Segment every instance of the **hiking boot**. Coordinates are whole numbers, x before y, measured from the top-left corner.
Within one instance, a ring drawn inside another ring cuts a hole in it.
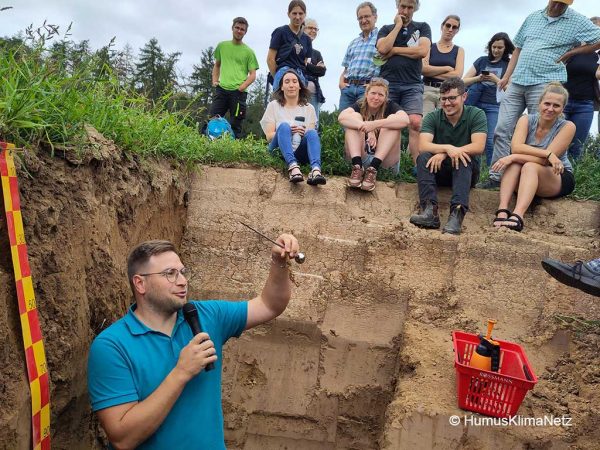
[[[357,188],[361,188],[364,172],[363,168],[361,166],[357,165],[353,165],[351,174],[349,178],[347,180],[347,185],[348,187]]]
[[[479,189],[492,190],[499,190],[500,186],[500,181],[494,180],[490,178],[488,180],[476,184],[475,188]]]
[[[409,220],[412,224],[418,227],[423,228],[432,229],[436,229],[440,227],[440,219],[438,213],[438,206],[428,202],[424,210],[423,210],[418,214],[412,215]]]
[[[365,172],[364,178],[362,182],[361,189],[365,191],[372,191],[375,189],[376,181],[377,170],[373,167],[368,167]]]
[[[461,234],[462,224],[465,214],[465,209],[460,205],[455,206],[457,207],[452,208],[447,223],[441,232],[456,235]]]
[[[575,264],[567,264],[557,260],[547,258],[542,261],[543,268],[554,278],[565,285],[573,287],[600,298],[600,274],[592,270],[588,264],[578,260]]]

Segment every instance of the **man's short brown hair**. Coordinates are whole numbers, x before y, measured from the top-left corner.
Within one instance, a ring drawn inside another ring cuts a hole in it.
[[[244,17],[237,17],[233,19],[233,22],[232,27],[234,27],[237,23],[242,24],[246,26],[246,30],[249,27],[248,22]]]
[[[465,86],[464,82],[461,78],[457,77],[449,78],[442,82],[439,89],[441,93],[445,93],[451,90],[456,88],[459,95],[464,94],[465,90]]]
[[[175,246],[170,241],[162,240],[151,240],[142,243],[135,247],[130,253],[127,260],[127,271],[129,283],[133,293],[135,294],[133,282],[133,276],[139,273],[141,269],[149,260],[153,256],[168,252],[172,252],[177,253]]]

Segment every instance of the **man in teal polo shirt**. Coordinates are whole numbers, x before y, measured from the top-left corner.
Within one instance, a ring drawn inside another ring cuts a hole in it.
[[[452,186],[452,192],[450,214],[448,221],[443,230],[444,233],[460,234],[464,216],[469,206],[469,193],[479,177],[480,156],[484,150],[487,133],[487,123],[485,113],[476,107],[463,105],[466,97],[464,82],[458,76],[444,81],[440,87],[441,108],[427,114],[423,121],[419,141],[419,155],[417,159],[417,177],[421,212],[410,217],[410,222],[420,228],[440,228],[440,221],[438,213],[437,186]]]
[[[549,81],[567,82],[567,75],[565,63],[576,54],[594,52],[600,48],[600,28],[594,25],[588,18],[569,7],[575,0],[549,0],[546,8],[531,13],[522,24],[513,41],[516,48],[504,75],[498,84],[498,89],[506,89],[506,93],[500,104],[499,116],[494,135],[494,148],[488,180],[477,185],[478,188],[491,189],[499,188],[502,174],[494,171],[491,168],[499,159],[510,154],[510,144],[518,119],[526,108],[531,112],[537,111],[540,95]]]
[[[114,448],[161,449],[225,449],[221,397],[222,346],[231,337],[238,337],[243,331],[275,318],[284,311],[291,297],[291,283],[286,259],[296,256],[299,242],[291,235],[283,233],[276,241],[284,247],[273,246],[271,253],[271,268],[265,285],[260,295],[249,301],[231,302],[214,300],[194,302],[203,332],[193,336],[190,326],[184,320],[181,309],[187,301],[187,288],[191,273],[182,263],[173,245],[167,241],[149,241],[141,244],[132,251],[128,259],[128,276],[135,302],[126,315],[102,332],[92,343],[88,363],[88,386],[92,407]],[[214,363],[215,370],[204,370],[209,363]]]

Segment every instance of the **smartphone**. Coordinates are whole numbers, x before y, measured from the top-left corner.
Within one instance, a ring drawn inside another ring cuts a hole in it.
[[[481,73],[483,75],[490,75],[490,72],[487,70],[482,70]]]

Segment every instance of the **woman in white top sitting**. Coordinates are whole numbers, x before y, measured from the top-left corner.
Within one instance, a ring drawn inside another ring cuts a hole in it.
[[[321,147],[319,137],[315,129],[316,115],[314,108],[309,102],[310,94],[304,83],[296,71],[292,68],[282,71],[281,79],[275,79],[274,86],[273,100],[269,103],[260,122],[262,128],[269,143],[269,151],[274,152],[278,147],[288,166],[289,181],[295,183],[302,182],[304,178],[299,165],[309,163],[311,168],[307,181],[310,185],[326,184],[326,180],[321,171]]]

